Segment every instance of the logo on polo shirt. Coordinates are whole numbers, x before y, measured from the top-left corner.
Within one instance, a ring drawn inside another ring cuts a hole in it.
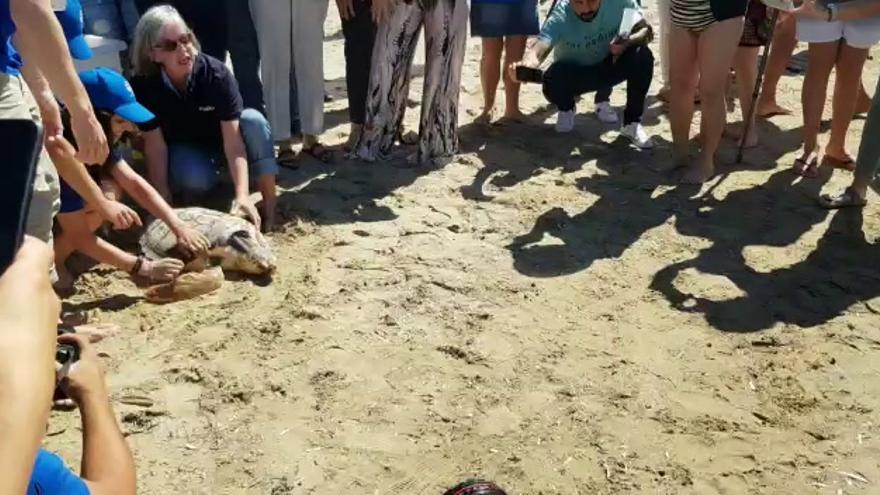
[[[211,112],[215,111],[215,107],[213,106],[203,106],[198,108],[198,110],[202,112]]]

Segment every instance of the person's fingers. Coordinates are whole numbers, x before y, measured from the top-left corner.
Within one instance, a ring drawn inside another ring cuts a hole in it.
[[[91,343],[89,337],[86,335],[74,333],[66,333],[68,334],[63,334],[57,337],[57,342],[60,344],[76,345],[79,349],[80,359],[97,359],[97,354],[94,347]]]

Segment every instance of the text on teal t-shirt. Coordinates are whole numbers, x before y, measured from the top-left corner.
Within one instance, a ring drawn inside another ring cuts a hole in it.
[[[575,63],[582,65],[596,65],[610,55],[610,44],[619,30],[625,8],[640,9],[635,0],[603,0],[597,13],[592,21],[586,22],[579,18],[568,0],[561,0],[543,27],[540,38],[554,46],[554,60]]]

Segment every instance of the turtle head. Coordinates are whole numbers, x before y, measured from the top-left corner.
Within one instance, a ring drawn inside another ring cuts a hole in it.
[[[276,268],[276,259],[266,239],[259,232],[253,231],[241,230],[233,233],[229,238],[228,245],[231,252],[223,264],[222,268],[254,275],[263,275],[272,274]]]

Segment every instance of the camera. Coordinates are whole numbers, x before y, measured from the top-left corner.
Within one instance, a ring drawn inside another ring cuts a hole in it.
[[[62,366],[65,365],[72,364],[78,361],[80,357],[80,350],[78,346],[74,344],[64,343],[66,344],[58,344],[56,348],[55,361]],[[57,329],[57,335],[60,336],[66,334],[75,333],[75,330],[71,327],[61,325]]]
[[[525,83],[543,83],[543,72],[539,69],[529,67],[520,65],[515,68],[516,76],[519,81]]]

